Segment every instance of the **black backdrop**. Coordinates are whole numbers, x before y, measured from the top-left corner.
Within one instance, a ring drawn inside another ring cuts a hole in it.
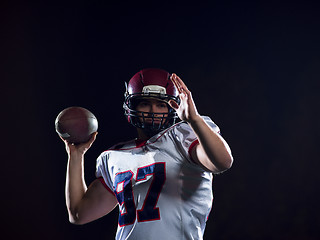
[[[1,159],[1,235],[7,239],[19,239],[26,237],[34,239],[113,239],[117,224],[117,211],[95,222],[82,226],[69,224],[64,199],[64,185],[67,154],[54,129],[54,119],[63,108],[76,105],[86,107],[96,115],[99,121],[99,134],[96,142],[87,154],[86,169],[86,179],[89,184],[94,179],[95,159],[102,151],[119,141],[127,140],[135,135],[135,130],[124,120],[122,107],[124,84],[136,72],[145,67],[159,67],[178,74],[193,92],[194,99],[201,114],[210,116],[220,126],[223,135],[232,148],[235,161],[231,170],[215,178],[214,189],[215,195],[214,206],[207,225],[205,239],[319,239],[319,149],[317,145],[319,137],[320,22],[319,5],[316,1],[303,1],[292,3],[270,2],[206,1],[194,3],[139,2],[79,1],[75,3],[54,1],[23,2],[1,1],[1,56],[2,60],[1,81],[2,130]]]

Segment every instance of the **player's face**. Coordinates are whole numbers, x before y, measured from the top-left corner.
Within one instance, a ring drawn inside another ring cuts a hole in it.
[[[153,120],[154,122],[153,123],[158,124],[162,121],[164,121],[163,118],[163,117],[167,117],[167,114],[162,114],[164,113],[168,113],[168,107],[166,103],[162,101],[155,99],[142,99],[138,104],[136,108],[137,111],[141,112],[145,112],[148,114],[144,114],[144,119],[146,123],[152,124],[152,122]],[[151,117],[154,112],[154,119],[152,120],[152,119]]]

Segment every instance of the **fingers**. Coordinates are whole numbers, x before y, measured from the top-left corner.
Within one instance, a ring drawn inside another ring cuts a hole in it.
[[[184,83],[181,79],[182,78],[178,77],[174,72],[171,76],[171,79],[173,83],[176,87],[177,88],[179,93],[184,93],[188,95],[189,93],[190,95],[190,92],[186,85]]]
[[[96,139],[96,137],[98,133],[99,132],[94,132],[92,135],[90,140],[88,141],[89,145],[90,147]]]
[[[98,133],[99,132],[95,132],[93,133],[92,133],[91,137],[87,142],[83,143],[77,145],[78,148],[84,147],[85,149],[90,148],[93,143],[96,139],[96,137]]]
[[[91,136],[91,137],[87,142],[83,143],[75,144],[66,140],[65,140],[61,137],[60,137],[63,141],[65,145],[66,150],[68,153],[75,152],[81,152],[85,153],[92,145],[95,140],[96,140],[96,135],[97,137],[98,132],[94,132]]]

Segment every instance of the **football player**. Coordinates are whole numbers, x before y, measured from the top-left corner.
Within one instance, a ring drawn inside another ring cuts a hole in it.
[[[66,181],[66,203],[69,214],[69,221],[75,224],[83,224],[97,219],[109,213],[118,205],[119,209],[118,227],[115,239],[203,239],[206,222],[212,206],[213,197],[212,188],[213,175],[220,173],[230,168],[233,162],[233,158],[229,146],[220,134],[218,126],[208,117],[203,117],[198,113],[191,94],[184,82],[175,74],[170,74],[162,69],[144,69],[135,74],[130,80],[126,87],[125,98],[123,106],[128,122],[137,128],[137,138],[129,141],[117,144],[105,151],[96,159],[96,179],[87,188],[84,178],[84,155],[96,138],[96,132],[88,143],[79,145],[65,144],[68,155],[68,163]]]

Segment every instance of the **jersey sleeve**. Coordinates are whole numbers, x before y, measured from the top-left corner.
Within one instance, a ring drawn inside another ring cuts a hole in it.
[[[104,183],[105,183],[104,186],[111,192],[113,192],[113,184],[111,180],[108,168],[108,162],[109,154],[107,150],[106,152],[104,152],[97,158],[96,163],[96,172],[95,174],[97,178],[103,179]]]
[[[174,136],[177,147],[180,149],[181,154],[185,156],[190,162],[192,162],[191,157],[191,150],[199,143],[197,138],[196,135],[191,128],[186,122],[182,122],[182,123],[177,125],[174,132]],[[220,130],[218,126],[209,118],[211,117],[203,116],[202,117],[209,126],[216,132],[220,134]]]

